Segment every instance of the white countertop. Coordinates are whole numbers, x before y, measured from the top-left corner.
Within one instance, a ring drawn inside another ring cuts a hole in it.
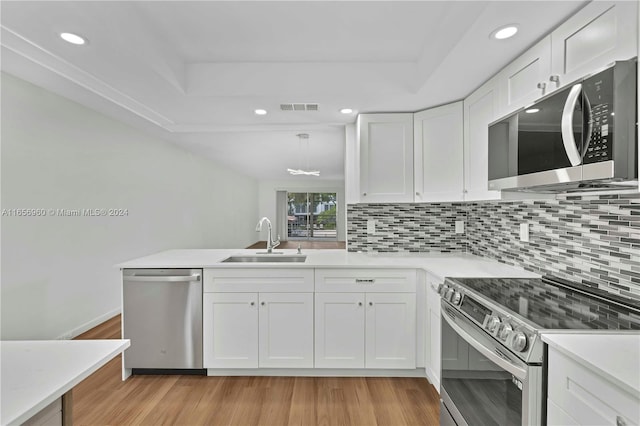
[[[61,396],[127,348],[130,344],[129,340],[117,340],[65,340],[43,341],[4,341],[0,343],[1,382],[0,405],[0,425],[21,424]]]
[[[588,333],[542,333],[542,338],[550,347],[554,348],[600,375],[640,399],[640,333],[631,333],[619,334],[590,332]]]
[[[417,268],[424,269],[441,279],[447,276],[456,277],[489,277],[493,276],[512,277],[539,277],[539,275],[522,269],[466,253],[359,253],[342,250],[303,250],[302,253],[308,257],[305,263],[219,263],[231,255],[251,255],[264,250],[236,249],[184,249],[165,251],[121,263],[115,266],[122,268],[250,268],[351,268],[356,267],[379,268]],[[287,254],[296,254],[296,250],[275,250]]]

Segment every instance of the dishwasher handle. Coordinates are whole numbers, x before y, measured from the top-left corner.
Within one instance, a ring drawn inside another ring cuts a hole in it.
[[[202,275],[198,274],[195,274],[187,276],[126,276],[124,279],[125,282],[189,282],[200,281]]]

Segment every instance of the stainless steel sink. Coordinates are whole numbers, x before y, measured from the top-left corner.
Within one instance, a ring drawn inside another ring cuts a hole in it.
[[[290,255],[268,254],[264,254],[262,255],[239,255],[231,256],[223,260],[222,259],[222,263],[302,263],[306,261],[306,255]]]

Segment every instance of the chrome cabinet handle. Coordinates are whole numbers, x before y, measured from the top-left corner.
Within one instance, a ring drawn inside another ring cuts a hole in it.
[[[619,415],[617,416],[616,417],[616,426],[627,426],[627,425],[626,421],[622,418],[623,417]]]
[[[420,196],[420,192],[416,192],[415,194],[416,196]]]
[[[365,196],[368,194],[365,192],[364,191],[362,195]]]
[[[559,75],[552,75],[549,77],[549,81],[552,82],[556,83],[556,87],[559,87],[560,85],[560,79]]]
[[[355,281],[356,283],[369,284],[373,284],[375,281],[375,279],[362,279],[356,278]]]
[[[537,84],[537,88],[543,90],[543,92],[546,88],[546,82],[540,82]]]
[[[358,306],[362,306],[364,304],[362,302],[358,302]]]
[[[261,303],[262,306],[265,306],[266,303],[263,301]]]
[[[373,306],[373,302],[370,301],[369,304],[369,306]]]
[[[249,305],[254,306],[255,304],[255,302],[253,301],[249,303],[251,304]]]

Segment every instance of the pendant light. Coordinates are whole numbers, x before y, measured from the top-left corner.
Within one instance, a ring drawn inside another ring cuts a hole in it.
[[[299,139],[299,164],[301,163],[302,153],[302,147],[303,141],[306,141],[306,170],[300,169],[302,168],[294,169],[288,168],[287,170],[291,175],[318,176],[321,174],[318,170],[310,170],[309,165],[309,134],[302,133],[296,135]]]

